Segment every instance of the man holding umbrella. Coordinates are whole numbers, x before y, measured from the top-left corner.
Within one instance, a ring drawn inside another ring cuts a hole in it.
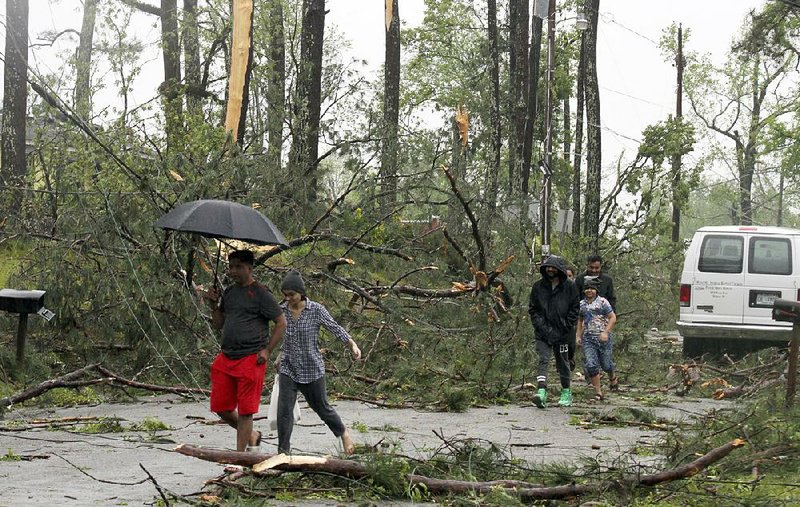
[[[216,413],[228,424],[237,430],[237,451],[244,451],[249,446],[260,446],[261,432],[253,430],[253,415],[258,411],[266,368],[271,354],[281,341],[287,326],[287,322],[282,310],[268,288],[253,279],[254,254],[248,250],[236,250],[228,256],[229,265],[228,274],[235,283],[226,288],[221,298],[217,288],[210,289],[207,294],[212,310],[212,326],[222,330],[222,350],[213,363],[211,371],[211,410]],[[275,323],[268,341],[269,320]]]

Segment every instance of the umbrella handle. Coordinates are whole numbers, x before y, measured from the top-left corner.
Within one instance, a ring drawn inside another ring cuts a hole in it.
[[[215,289],[219,288],[218,271],[220,259],[221,251],[221,242],[217,241],[218,243],[217,255],[214,272],[213,274],[214,278],[214,289]]]

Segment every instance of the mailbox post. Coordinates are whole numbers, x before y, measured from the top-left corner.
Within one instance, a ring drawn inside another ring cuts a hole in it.
[[[0,289],[0,310],[13,313],[19,313],[19,319],[16,340],[16,362],[17,368],[21,368],[24,362],[24,355],[27,330],[28,316],[29,313],[36,313],[44,307],[44,299],[45,291],[39,290],[26,290]]]
[[[773,303],[772,319],[778,321],[793,322],[793,330],[790,342],[789,351],[789,358],[787,382],[786,407],[792,406],[796,390],[798,358],[798,347],[800,343],[800,302],[788,300],[778,299]]]

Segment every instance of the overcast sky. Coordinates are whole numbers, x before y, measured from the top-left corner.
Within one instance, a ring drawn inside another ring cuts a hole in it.
[[[692,32],[685,49],[710,54],[720,63],[749,11],[763,4],[761,0],[600,0],[601,15],[598,30],[598,75],[601,92],[601,113],[603,121],[603,164],[605,168],[613,167],[618,156],[624,151],[628,159],[635,154],[642,130],[647,125],[663,120],[675,110],[675,69],[671,62],[665,62],[657,45],[663,29],[676,21]],[[382,64],[384,51],[383,26],[384,0],[328,0],[328,23],[337,25],[340,31],[351,40],[353,56],[367,60],[374,70]],[[161,32],[152,16],[138,14],[131,23],[139,38],[147,43],[141,75],[134,83],[135,101],[139,103],[151,100],[156,94],[156,88],[163,78],[158,42]],[[67,28],[80,29],[82,4],[77,0],[30,0],[30,35],[34,44],[38,34],[46,30],[58,32]],[[74,49],[77,39],[65,37],[57,48],[39,47],[29,62],[33,68],[45,73],[55,71],[59,58],[54,56],[56,52]],[[424,0],[400,0],[400,15],[405,27],[416,25],[422,20]],[[95,110],[114,103],[114,94],[100,94]],[[4,38],[5,0],[0,0],[0,14],[3,20],[2,32]],[[113,80],[113,75],[97,75],[98,79]],[[575,20],[561,20],[562,25],[571,25]]]

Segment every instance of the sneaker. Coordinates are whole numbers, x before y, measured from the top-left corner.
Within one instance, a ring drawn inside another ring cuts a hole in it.
[[[561,406],[567,407],[572,405],[572,393],[570,388],[563,388],[561,391],[560,399],[558,403]]]
[[[544,388],[539,388],[536,395],[535,394],[533,398],[533,402],[538,408],[542,409],[546,407],[547,397],[547,390]]]

